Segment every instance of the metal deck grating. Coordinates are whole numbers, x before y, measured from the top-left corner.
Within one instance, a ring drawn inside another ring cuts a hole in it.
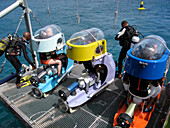
[[[32,87],[31,86],[20,89],[16,89],[16,85],[14,83],[15,80],[10,81],[0,86],[1,90],[0,91],[0,97],[3,102],[14,112],[21,121],[23,121],[26,127],[41,128],[112,128],[114,114],[115,114],[118,108],[121,101],[125,98],[125,94],[121,80],[117,79],[111,84],[101,93],[93,98],[85,104],[79,107],[77,111],[71,114],[67,113],[63,113],[58,106],[58,98],[59,98],[57,93],[60,88],[64,86],[68,86],[76,80],[81,74],[83,66],[81,65],[76,65],[69,76],[66,80],[61,82],[59,86],[53,90],[51,94],[46,98],[38,99],[35,98],[29,93]],[[150,119],[155,120],[150,122],[147,128],[153,127],[154,128],[161,128],[163,124],[162,125],[160,119],[164,118],[167,113],[170,102],[165,98],[166,96],[165,92],[162,92],[161,100],[155,109],[155,111]],[[155,121],[156,118],[156,123]]]

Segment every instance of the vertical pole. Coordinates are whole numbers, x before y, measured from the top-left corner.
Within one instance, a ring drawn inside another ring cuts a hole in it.
[[[33,35],[32,28],[29,14],[29,10],[27,2],[27,0],[22,1],[24,2],[23,5],[24,3],[25,11],[25,20],[27,31],[31,34],[31,38]],[[37,52],[33,51],[32,46],[32,40],[30,40],[30,46],[33,60],[34,64],[35,62],[36,69],[38,67],[38,63],[36,53]]]

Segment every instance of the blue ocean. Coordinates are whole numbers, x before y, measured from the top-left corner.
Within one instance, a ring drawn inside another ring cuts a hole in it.
[[[80,24],[76,20],[76,14],[77,10],[76,5],[76,0],[48,0],[49,2],[47,4],[47,0],[28,0],[28,6],[39,21],[41,25],[40,25],[32,15],[30,15],[32,26],[33,32],[34,34],[36,30],[40,29],[42,24],[43,26],[55,24],[61,27],[62,31],[65,35],[66,41],[76,32],[94,27],[101,29],[104,33],[107,41],[108,51],[113,54],[113,60],[117,61],[121,48],[118,41],[115,41],[114,37],[121,28],[121,22],[126,19],[130,25],[136,25],[138,31],[142,33],[144,36],[153,35],[158,35],[162,37],[166,42],[168,47],[170,48],[170,1],[168,0],[144,0],[144,4],[143,4],[146,9],[142,11],[138,10],[141,0],[120,0],[118,4],[118,12],[116,26],[114,30],[115,19],[114,15],[117,8],[117,0],[78,0],[78,13],[80,17]],[[4,17],[0,19],[0,38],[4,37],[15,32],[23,12],[22,8],[19,7]],[[0,102],[0,128],[20,128],[24,127],[17,118],[15,118],[11,112]],[[6,61],[3,72],[0,75],[0,79],[1,79],[8,74],[15,71],[11,64],[7,61]],[[0,11],[1,11],[16,1],[14,0],[0,0]],[[20,37],[26,30],[25,21],[23,19],[17,33]],[[4,59],[4,55],[0,57],[0,67],[3,63]],[[19,58],[21,62],[28,64],[25,60],[23,56]],[[170,71],[167,76],[167,81],[170,81]],[[48,4],[49,4],[50,15],[49,16],[48,9]],[[28,50],[29,57],[31,57],[31,55]]]

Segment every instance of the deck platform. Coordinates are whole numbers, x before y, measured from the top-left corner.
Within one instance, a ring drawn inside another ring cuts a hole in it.
[[[125,92],[121,80],[116,78],[114,82],[107,87],[103,92],[93,98],[85,104],[79,107],[78,110],[71,114],[69,113],[65,113],[61,111],[58,105],[58,99],[59,97],[57,93],[59,89],[63,86],[68,86],[76,80],[81,74],[83,67],[82,65],[75,65],[72,71],[66,80],[61,82],[49,95],[49,96],[45,98],[37,99],[33,97],[31,92],[32,86],[25,87],[20,89],[16,89],[15,79],[1,85],[0,86],[0,98],[3,102],[14,114],[18,118],[22,121],[25,127],[40,128],[112,128],[114,114],[115,114],[118,108],[120,103],[125,97]],[[147,127],[148,128],[162,128],[163,124],[161,121],[165,118],[170,104],[170,100],[168,100],[165,91],[163,91],[159,102],[156,106],[155,110]]]

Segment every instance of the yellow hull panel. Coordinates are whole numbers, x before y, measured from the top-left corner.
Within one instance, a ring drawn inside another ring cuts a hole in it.
[[[67,49],[67,54],[68,58],[73,59],[71,60],[82,61],[88,61],[93,59],[107,52],[106,40],[104,39],[88,44],[84,45],[75,45],[70,43],[70,40],[67,41],[68,46]],[[101,50],[101,52],[99,52],[99,46],[100,44]],[[99,45],[98,44],[99,42]]]

